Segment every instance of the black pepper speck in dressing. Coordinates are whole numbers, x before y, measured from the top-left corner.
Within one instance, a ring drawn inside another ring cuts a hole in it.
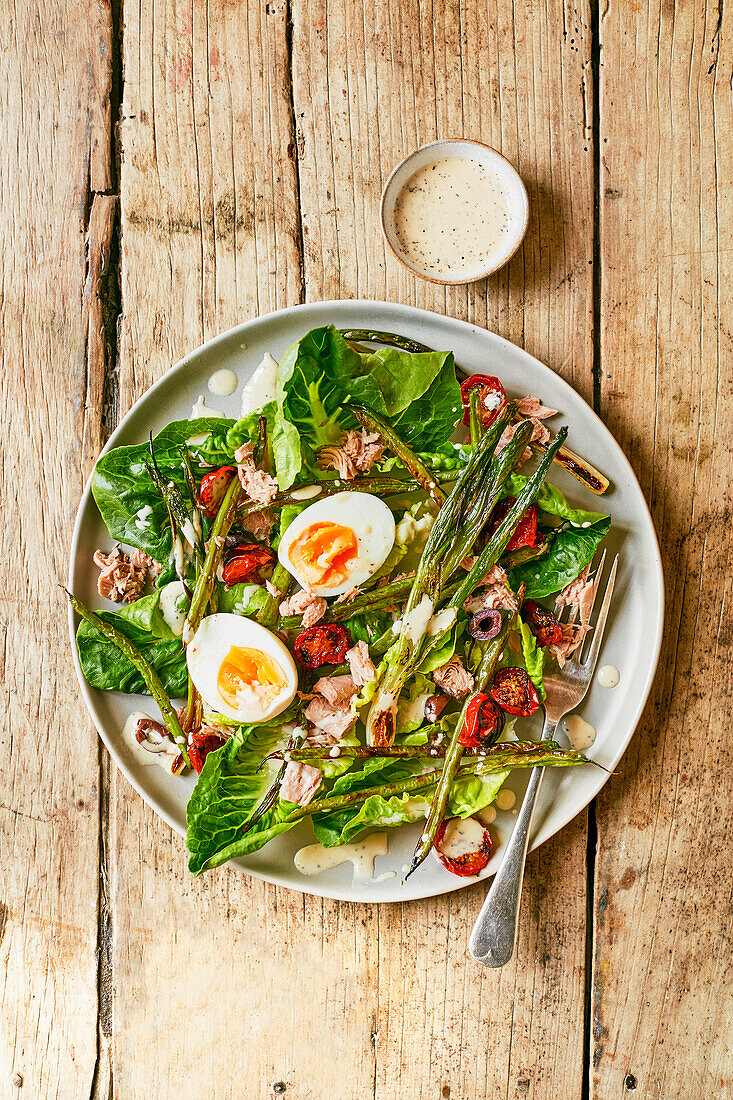
[[[449,278],[469,277],[493,265],[504,253],[511,229],[508,193],[495,173],[474,159],[449,156],[422,167],[409,178],[399,193],[395,205],[394,218],[395,232],[405,259],[428,276],[443,276]]]

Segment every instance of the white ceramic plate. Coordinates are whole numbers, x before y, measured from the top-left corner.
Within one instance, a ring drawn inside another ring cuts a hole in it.
[[[619,574],[599,666],[608,663],[620,669],[620,684],[611,690],[594,683],[579,712],[598,730],[590,755],[607,769],[613,769],[630,740],[650,690],[659,655],[663,616],[663,578],[657,539],[644,497],[627,459],[605,426],[573,389],[539,361],[493,333],[447,317],[399,305],[365,301],[334,301],[290,308],[250,321],[212,340],[177,364],[137,402],[111,437],[106,448],[140,442],[172,420],[189,416],[195,400],[204,394],[208,405],[229,416],[239,416],[241,388],[267,351],[278,358],[292,342],[314,327],[331,323],[340,328],[365,328],[399,332],[437,349],[453,351],[458,364],[470,373],[488,372],[499,376],[511,395],[534,394],[559,411],[570,428],[568,444],[589,459],[610,478],[611,488],[598,499],[555,465],[550,477],[578,507],[610,511],[614,522],[606,544],[610,552],[621,551]],[[475,882],[450,875],[431,854],[420,870],[403,883],[403,867],[409,862],[420,824],[389,830],[389,854],[376,860],[376,875],[393,870],[396,876],[364,886],[353,886],[350,863],[313,877],[304,877],[293,866],[293,854],[314,838],[307,822],[267,845],[261,852],[236,862],[241,868],[268,881],[318,895],[353,901],[396,901],[434,896]],[[150,806],[178,832],[185,832],[185,807],[195,778],[174,779],[156,767],[138,766],[120,735],[127,715],[140,706],[140,698],[91,689],[81,675],[73,639],[73,618],[69,616],[74,657],[83,697],[102,739],[121,770]],[[608,774],[597,767],[548,770],[535,813],[532,846],[540,845],[570,821],[599,792]],[[95,547],[111,545],[87,485],[80,504],[72,543],[69,587],[90,606],[101,606],[96,591],[97,569],[90,564]],[[229,367],[239,378],[240,386],[230,399],[214,398],[206,386],[211,373]],[[515,817],[500,811],[492,831],[498,842],[485,875],[495,873]],[[516,772],[508,783],[520,796],[527,780],[527,771]]]

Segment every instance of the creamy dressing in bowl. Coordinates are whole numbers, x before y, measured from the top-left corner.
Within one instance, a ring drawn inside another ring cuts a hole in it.
[[[472,159],[456,156],[439,159],[420,168],[405,182],[397,198],[394,214],[395,231],[403,252],[415,266],[429,275],[467,276],[490,267],[503,251],[511,233],[511,224],[508,193],[499,178],[486,167]]]
[[[389,178],[383,192],[381,206],[382,227],[389,247],[400,262],[415,274],[440,283],[458,285],[482,279],[505,264],[520,245],[528,224],[528,197],[520,177],[511,164],[497,151],[479,142],[464,140],[443,140],[423,146],[397,166]]]

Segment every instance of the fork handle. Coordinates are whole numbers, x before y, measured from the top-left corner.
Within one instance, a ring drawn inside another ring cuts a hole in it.
[[[532,771],[526,793],[503,859],[487,895],[469,940],[469,952],[475,961],[492,968],[502,967],[512,958],[516,939],[523,878],[531,825],[538,792],[544,773],[544,767],[534,767]],[[546,718],[541,740],[552,739],[557,723]]]

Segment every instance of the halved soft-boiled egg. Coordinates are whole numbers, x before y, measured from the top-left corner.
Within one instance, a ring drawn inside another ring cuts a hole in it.
[[[347,491],[317,501],[301,512],[286,529],[278,548],[279,560],[302,587],[324,597],[340,595],[364,583],[381,567],[392,549],[395,537],[395,522],[391,511],[381,498],[366,493]]]
[[[204,618],[186,649],[188,668],[194,684],[207,705],[227,717],[246,724],[262,722],[279,714],[287,708],[295,696],[298,682],[297,668],[289,651],[275,634],[251,620],[236,614],[219,613]]]

